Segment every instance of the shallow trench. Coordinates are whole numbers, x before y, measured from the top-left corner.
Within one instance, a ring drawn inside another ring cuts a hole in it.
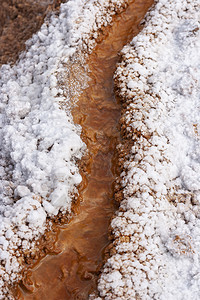
[[[40,299],[57,300],[88,299],[90,293],[96,289],[97,281],[102,265],[104,249],[109,244],[108,235],[108,229],[110,220],[116,209],[113,194],[113,184],[116,174],[116,159],[115,150],[116,146],[120,141],[120,129],[118,123],[120,115],[120,104],[116,101],[113,89],[113,74],[115,70],[118,59],[118,53],[122,48],[132,37],[138,33],[139,29],[138,25],[149,7],[152,3],[152,0],[137,0],[129,5],[128,9],[121,14],[114,18],[114,25],[106,29],[103,36],[103,40],[97,45],[93,52],[89,57],[88,64],[90,71],[90,77],[89,86],[81,95],[77,107],[73,110],[74,121],[82,126],[83,130],[82,136],[87,145],[90,155],[89,162],[85,171],[83,187],[80,192],[81,201],[76,214],[69,224],[61,228],[56,246],[62,252],[57,255],[48,255],[36,265],[33,269],[29,271],[27,276],[20,285],[15,296],[16,299]]]

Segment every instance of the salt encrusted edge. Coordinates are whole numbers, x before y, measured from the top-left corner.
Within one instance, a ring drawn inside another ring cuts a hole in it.
[[[194,45],[198,48],[197,36],[199,32],[198,9],[199,5],[197,1],[166,1],[161,0],[150,10],[145,19],[145,26],[141,34],[134,38],[131,44],[125,47],[122,52],[122,60],[117,69],[115,76],[117,92],[121,99],[123,107],[121,122],[121,131],[124,141],[118,148],[119,152],[119,166],[121,174],[116,184],[116,199],[120,201],[120,208],[111,223],[111,237],[112,243],[109,250],[110,257],[105,264],[97,286],[101,297],[91,296],[91,299],[172,299],[199,299],[198,271],[199,267],[198,247],[199,209],[199,190],[196,182],[182,183],[185,178],[180,179],[178,174],[181,160],[176,162],[177,156],[175,147],[179,145],[171,135],[175,133],[171,129],[163,131],[162,122],[154,126],[157,119],[170,126],[174,126],[167,119],[174,121],[172,113],[178,96],[181,100],[194,97],[193,105],[195,104],[198,87],[198,76],[186,71],[188,75],[188,82],[178,78],[177,86],[173,85],[171,95],[159,90],[159,76],[157,87],[150,89],[153,82],[151,76],[158,68],[159,63],[156,59],[161,58],[162,47],[156,52],[145,47],[147,42],[154,48],[156,44],[155,40],[162,40],[162,46],[167,45],[167,38],[171,38],[171,33],[174,25],[174,38],[179,44],[178,48],[184,47],[185,38],[187,38],[189,47]],[[194,124],[195,142],[197,143],[199,132],[198,124]],[[179,56],[179,50],[169,48],[166,52]],[[165,184],[159,186],[160,177],[165,179]],[[186,24],[182,31],[178,21]],[[187,274],[195,279],[186,281]],[[162,30],[155,30],[160,22]],[[196,43],[191,39],[196,37]],[[153,27],[148,28],[149,22]],[[161,8],[162,14],[158,14]],[[170,58],[166,54],[166,60]],[[185,141],[180,139],[180,143]],[[152,176],[148,176],[152,171]]]

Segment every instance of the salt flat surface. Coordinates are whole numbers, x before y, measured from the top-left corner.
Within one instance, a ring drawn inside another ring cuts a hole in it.
[[[74,82],[64,81],[69,73],[68,66],[79,60],[84,64],[84,56],[91,51],[96,44],[95,40],[98,36],[98,29],[111,23],[112,17],[127,1],[111,0],[113,1],[71,0],[61,6],[59,17],[53,15],[27,43],[27,51],[21,55],[20,59],[15,66],[3,65],[0,70],[0,93],[1,97],[0,112],[0,136],[1,140],[0,151],[0,172],[1,176],[0,189],[0,259],[1,263],[0,270],[0,299],[12,299],[5,284],[11,284],[19,277],[18,273],[21,269],[23,253],[30,253],[36,247],[35,240],[45,232],[47,218],[53,218],[60,212],[70,212],[73,195],[77,192],[76,186],[82,181],[76,162],[82,157],[85,146],[80,137],[81,128],[73,123],[70,108],[70,86],[66,85],[70,83],[74,90],[73,95],[77,96],[76,90],[81,91],[80,82]]]
[[[132,145],[124,163],[124,172],[120,175],[124,198],[116,215],[111,224],[114,237],[112,255],[105,265],[98,284],[100,295],[106,299],[160,299],[167,300],[200,299],[200,148],[200,4],[198,0],[159,0],[147,15],[145,21],[143,31],[122,50],[122,61],[117,68],[115,79],[122,98],[126,105],[122,120],[126,126],[125,135],[128,143]]]

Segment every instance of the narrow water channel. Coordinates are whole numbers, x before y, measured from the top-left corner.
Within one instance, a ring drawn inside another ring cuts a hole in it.
[[[81,193],[81,201],[76,214],[70,223],[61,230],[56,244],[56,248],[61,250],[61,253],[57,255],[48,255],[37,265],[29,272],[30,276],[25,279],[18,289],[16,299],[39,300],[59,300],[88,299],[88,295],[96,288],[97,281],[103,258],[103,252],[108,243],[108,229],[110,220],[116,209],[113,197],[113,184],[115,176],[115,147],[120,141],[120,136],[118,122],[120,115],[120,106],[116,101],[113,89],[113,74],[115,70],[118,59],[118,53],[122,48],[132,37],[138,33],[139,29],[138,25],[153,1],[151,0],[137,0],[128,6],[127,10],[114,19],[114,26],[107,28],[102,42],[98,44],[88,60],[91,81],[89,81],[89,86],[80,97],[78,105],[73,111],[74,121],[82,126],[83,130],[83,139],[87,144],[90,155],[90,162],[84,178],[85,186]]]

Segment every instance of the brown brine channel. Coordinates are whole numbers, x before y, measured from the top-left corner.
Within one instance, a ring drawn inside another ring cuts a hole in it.
[[[95,48],[87,61],[90,71],[89,75],[91,79],[88,87],[83,92],[76,107],[73,112],[74,122],[80,124],[83,130],[82,137],[88,148],[89,152],[89,160],[83,175],[84,181],[80,193],[81,200],[78,207],[77,212],[69,224],[61,228],[55,247],[61,253],[56,255],[48,255],[29,271],[24,279],[19,286],[15,295],[16,299],[64,300],[83,299],[88,299],[90,293],[96,289],[98,277],[99,276],[104,254],[104,250],[109,243],[108,235],[108,231],[110,221],[116,209],[113,192],[113,185],[116,175],[116,168],[117,164],[115,152],[116,146],[120,141],[120,129],[118,123],[120,116],[120,105],[116,100],[113,88],[113,75],[116,68],[116,64],[119,58],[118,53],[129,40],[139,32],[139,24],[148,9],[152,4],[153,0],[136,0],[122,13],[114,18],[112,26],[107,28],[103,31],[103,39]]]

